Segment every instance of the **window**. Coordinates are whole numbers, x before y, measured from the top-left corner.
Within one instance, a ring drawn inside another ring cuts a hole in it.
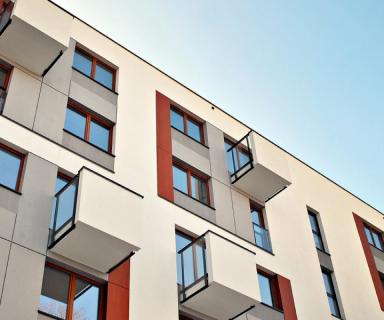
[[[180,131],[184,133],[193,139],[203,144],[204,144],[203,124],[185,113],[174,107],[171,107],[171,126]]]
[[[249,151],[243,148],[239,145],[236,146],[236,147],[229,152],[226,152],[227,165],[228,171],[232,174],[250,162],[250,160]],[[225,146],[225,150],[228,151],[234,144],[234,143],[226,139],[224,141]]]
[[[0,184],[13,190],[19,191],[24,160],[24,155],[0,143]]]
[[[2,111],[5,99],[5,93],[8,86],[11,70],[11,69],[4,65],[0,64],[0,113],[2,113]]]
[[[59,173],[58,174],[55,187],[55,196],[71,179],[71,178],[63,174]],[[54,220],[56,205],[57,199],[58,198],[54,197],[54,201],[51,216],[51,220],[50,229],[53,229]]]
[[[260,270],[258,270],[258,278],[261,296],[261,301],[265,304],[278,309],[282,310],[282,305],[277,283],[277,280],[275,276],[272,276]]]
[[[80,109],[71,103],[68,103],[64,127],[65,130],[89,142],[99,148],[107,152],[112,153],[112,135],[113,127],[105,122],[86,112]]]
[[[318,223],[316,214],[309,212],[308,213],[310,222],[312,230],[314,240],[316,248],[320,249],[320,250],[324,251],[324,247]]]
[[[264,219],[263,216],[262,209],[253,205],[251,205],[251,211],[255,240],[256,245],[270,252],[272,252],[272,248],[271,246],[269,232],[265,227]]]
[[[336,296],[332,280],[331,274],[323,270],[322,273],[325,286],[331,311],[331,314],[335,316],[340,318],[340,313]]]
[[[365,232],[369,243],[373,246],[382,251],[383,251],[383,240],[380,232],[366,225],[364,225]]]
[[[116,71],[101,61],[91,55],[85,51],[77,47],[75,51],[73,64],[73,68],[89,77],[90,77],[102,85],[106,87],[111,90],[115,91],[115,83]]]
[[[173,163],[173,178],[174,188],[182,192],[207,205],[210,205],[208,181],[207,179],[192,171],[188,168],[177,163]]]
[[[182,283],[182,274],[181,257],[179,253],[178,252],[186,246],[194,241],[194,238],[185,234],[180,232],[176,232],[176,245],[177,265],[177,283],[181,285]],[[191,275],[187,275],[187,278],[192,276]],[[193,283],[194,281],[190,282]],[[192,274],[193,276],[193,271]]]
[[[48,262],[45,267],[42,289],[40,298],[39,313],[55,316],[59,319],[71,320],[78,319],[97,320],[102,318],[102,285],[92,280],[84,277],[73,272],[56,266]]]

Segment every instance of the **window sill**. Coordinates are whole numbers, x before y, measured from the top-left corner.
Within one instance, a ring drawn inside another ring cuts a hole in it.
[[[331,314],[332,317],[333,315],[333,317],[341,320],[345,320],[344,319],[335,315]]]
[[[171,129],[172,128],[179,132],[185,136],[191,139],[195,142],[208,149],[209,149],[209,147],[197,140],[186,134],[182,131],[171,125]]]
[[[109,152],[108,152],[101,148],[95,145],[84,139],[83,139],[69,131],[63,128],[63,131],[80,140],[86,143],[100,151],[109,155],[115,158],[116,156],[113,154]]]
[[[274,310],[283,314],[285,313],[281,310],[267,304],[262,302],[259,303],[264,306],[265,306]]]
[[[52,319],[59,320],[65,320],[65,319],[58,317],[42,311],[40,310],[38,310],[38,313],[48,317]]]
[[[331,256],[331,254],[323,250],[316,247],[317,250],[329,256]]]
[[[192,199],[205,206],[213,210],[217,210],[216,209],[207,204],[206,204],[202,202],[197,199],[194,198],[188,194],[176,188],[173,189],[176,190],[186,196]]]
[[[260,246],[256,244],[255,245],[256,247],[266,252],[267,253],[272,254],[270,255],[274,256],[276,255],[272,252],[274,251],[269,251]]]
[[[91,80],[98,84],[104,88],[117,95],[119,94],[115,91],[102,84],[96,80],[84,73],[72,66],[72,69],[78,72],[86,77]]]
[[[2,184],[0,184],[0,187],[4,188],[10,191],[19,195],[22,195],[22,193],[13,189]]]

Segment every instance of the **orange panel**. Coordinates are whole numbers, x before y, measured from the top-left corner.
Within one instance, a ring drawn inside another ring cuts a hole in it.
[[[109,277],[108,282],[122,287],[126,289],[129,289],[130,271],[130,259],[129,259],[121,265],[111,273],[110,272]]]
[[[129,290],[119,286],[112,283],[108,283],[108,294],[107,301],[106,320],[129,320]]]
[[[297,316],[294,301],[291,285],[290,280],[286,278],[279,275],[277,275],[277,279],[279,288],[284,315],[285,320],[297,320]]]
[[[157,160],[158,182],[158,195],[163,197],[169,201],[174,202],[173,178],[172,158],[172,154],[166,152],[160,148],[157,148]]]

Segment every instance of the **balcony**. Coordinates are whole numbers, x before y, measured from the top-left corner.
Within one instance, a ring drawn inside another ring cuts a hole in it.
[[[270,240],[269,231],[266,229],[254,223],[253,224],[254,228],[255,240],[257,246],[271,253],[272,252],[272,248]]]
[[[285,152],[264,138],[252,131],[227,149],[227,163],[230,174],[231,183],[237,188],[243,191],[261,201],[265,202],[291,184],[289,170]]]
[[[180,293],[180,303],[184,306],[198,312],[219,320],[227,320],[235,317],[255,304],[260,298],[258,287],[255,259],[256,254],[234,243],[211,231],[208,231],[191,243],[179,251],[181,262],[182,283]]]
[[[83,167],[73,179],[56,194],[56,205],[48,247],[52,251],[73,260],[105,273],[121,262],[133,252],[140,250],[141,234],[141,225],[142,197],[130,190],[125,188],[89,169]]]
[[[4,10],[0,15],[0,53],[11,60],[38,75],[44,75],[46,72],[69,46],[70,35],[73,17],[68,14],[50,2],[43,0],[18,0],[17,3],[9,1]]]

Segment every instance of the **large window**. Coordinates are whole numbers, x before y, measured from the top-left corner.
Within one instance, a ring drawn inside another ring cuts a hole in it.
[[[316,214],[309,212],[308,213],[310,222],[312,230],[314,240],[316,248],[320,249],[320,250],[324,251],[324,247],[322,238],[318,222]]]
[[[75,273],[48,263],[45,267],[42,289],[40,299],[39,312],[44,314],[53,316],[57,319],[70,320],[80,319],[95,320],[102,320],[102,287],[99,283]]]
[[[73,66],[75,69],[98,82],[102,85],[106,87],[111,90],[115,90],[115,83],[116,71],[98,59],[91,55],[85,51],[77,47],[75,51]]]
[[[251,211],[255,240],[256,245],[272,253],[272,249],[270,241],[269,231],[265,228],[265,224],[262,209],[256,206],[252,205],[251,206]]]
[[[261,296],[261,299],[262,303],[281,310],[282,309],[280,296],[277,283],[277,280],[275,276],[272,276],[260,270],[258,270],[258,278]]]
[[[381,232],[378,231],[366,225],[364,225],[365,232],[369,243],[378,249],[383,251],[383,241],[382,237]]]
[[[21,178],[24,159],[24,155],[0,143],[0,184],[13,190],[19,191],[20,187]]]
[[[171,111],[171,126],[180,131],[184,133],[195,140],[203,144],[204,144],[203,124],[180,110],[172,106]]]
[[[6,90],[8,86],[10,74],[11,72],[10,68],[1,64],[0,65],[0,115],[2,112],[5,99]]]
[[[227,165],[228,171],[232,174],[236,171],[237,171],[245,165],[250,162],[250,158],[248,150],[245,149],[238,145],[229,152],[226,152]],[[234,144],[234,143],[226,139],[224,141],[225,146],[225,150],[228,151]]]
[[[208,180],[200,175],[194,172],[190,169],[177,163],[173,163],[173,178],[174,188],[184,193],[205,204],[210,205],[209,193]]]
[[[64,127],[65,130],[89,142],[99,148],[107,152],[112,153],[112,132],[113,128],[108,124],[102,120],[80,109],[71,103],[68,103],[65,122]]]
[[[330,306],[331,314],[335,316],[340,318],[340,313],[336,295],[332,279],[331,274],[323,270],[322,273],[325,286],[329,304]]]

